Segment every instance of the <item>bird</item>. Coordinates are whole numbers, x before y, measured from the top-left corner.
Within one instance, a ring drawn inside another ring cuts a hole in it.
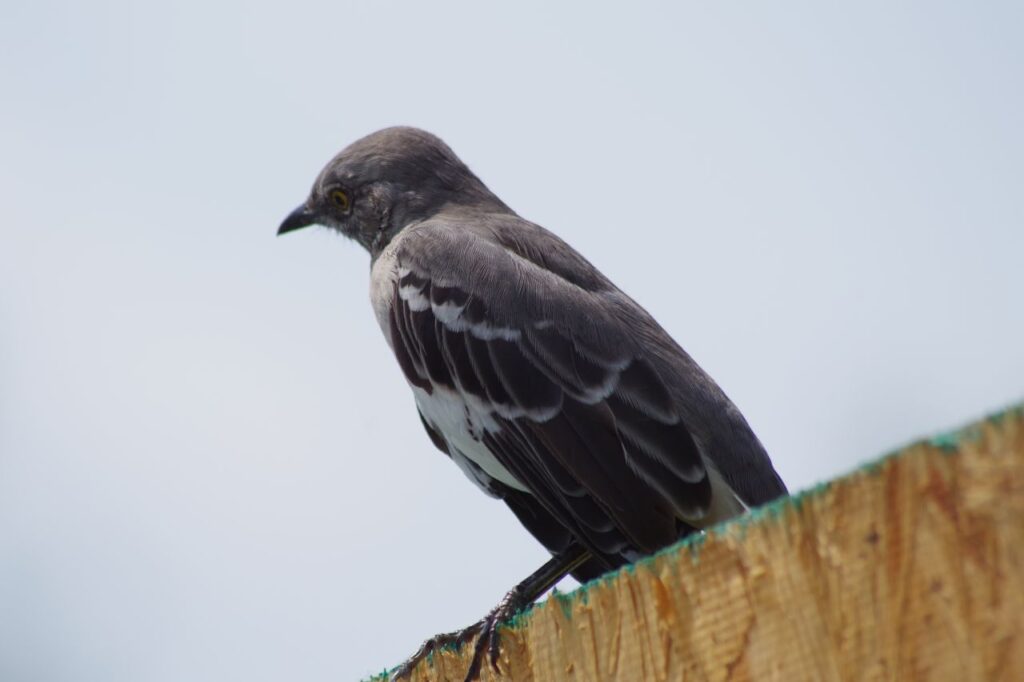
[[[414,127],[388,127],[358,139],[332,158],[316,178],[307,199],[281,222],[278,235],[318,224],[354,240],[370,253],[370,297],[375,317],[412,392],[414,405],[429,439],[487,496],[502,501],[553,558],[511,590],[484,618],[464,630],[432,637],[393,674],[400,679],[438,645],[476,640],[467,680],[477,678],[486,657],[497,670],[501,645],[497,627],[568,574],[583,583],[787,493],[767,453],[741,413],[720,388],[652,316],[560,237],[512,211],[438,136]],[[677,273],[663,274],[678,300],[686,300]],[[624,252],[644,259],[638,243],[624,236]],[[675,229],[671,214],[665,214],[664,231]]]

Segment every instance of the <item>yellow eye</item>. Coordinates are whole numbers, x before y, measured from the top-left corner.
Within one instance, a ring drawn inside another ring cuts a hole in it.
[[[347,193],[339,189],[334,189],[330,194],[330,198],[336,207],[343,211],[347,211],[350,206],[350,200]]]

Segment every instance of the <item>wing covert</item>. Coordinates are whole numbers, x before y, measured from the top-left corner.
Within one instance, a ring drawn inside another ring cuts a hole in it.
[[[650,552],[673,541],[711,506],[711,486],[702,457],[665,384],[629,338],[632,331],[602,311],[589,294],[518,258],[492,243],[471,240],[472,249],[445,259],[431,259],[411,248],[397,252],[397,276],[390,296],[388,316],[391,345],[410,384],[428,396],[440,391],[459,397],[464,405],[469,432],[532,497],[539,506],[609,565],[618,565],[627,555]],[[473,447],[461,448],[471,458]]]

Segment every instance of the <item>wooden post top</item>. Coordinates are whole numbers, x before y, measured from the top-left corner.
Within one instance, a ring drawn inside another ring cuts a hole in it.
[[[1024,680],[1024,405],[940,437],[918,442],[844,477],[771,504],[566,594],[556,594],[502,628],[501,675],[486,668],[482,679],[528,681],[592,680],[781,681],[882,680],[905,681]],[[463,680],[472,645],[439,653],[415,669],[412,680]]]

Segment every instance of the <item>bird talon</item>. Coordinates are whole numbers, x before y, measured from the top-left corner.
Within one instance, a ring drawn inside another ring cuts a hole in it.
[[[471,661],[464,682],[473,682],[479,678],[481,671],[484,652],[486,650],[492,649],[496,647],[494,643],[498,638],[495,631],[496,627],[490,614],[484,621],[483,628],[475,644]],[[496,662],[493,658],[491,662],[495,672],[500,672],[497,667]]]
[[[470,640],[485,625],[483,620],[461,630],[435,635],[424,641],[417,651],[392,672],[389,678],[390,682],[395,682],[409,678],[416,666],[433,653],[448,646],[461,646]]]
[[[500,656],[500,636],[498,632],[499,626],[517,613],[529,601],[524,596],[521,590],[518,586],[507,594],[501,601],[481,622],[481,630],[475,645],[469,669],[465,678],[465,682],[472,682],[478,678],[481,672],[484,658],[486,654],[491,667],[495,673],[501,673],[498,663]]]
[[[492,630],[491,636],[489,638],[489,648],[491,667],[496,672],[500,672],[498,665],[498,661],[500,656],[500,638],[497,634],[496,627]]]

